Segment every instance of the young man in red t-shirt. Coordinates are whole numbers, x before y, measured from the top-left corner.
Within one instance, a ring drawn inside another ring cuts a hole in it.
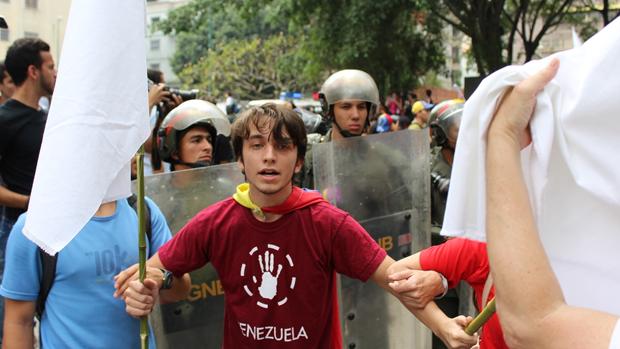
[[[233,197],[212,205],[199,213],[148,261],[149,265],[169,270],[173,275],[181,275],[211,262],[217,271],[226,293],[224,334],[223,347],[228,348],[338,348],[342,346],[334,303],[336,286],[334,271],[364,281],[370,278],[387,290],[387,269],[393,261],[349,214],[330,205],[315,192],[306,192],[292,185],[292,176],[302,168],[306,147],[306,136],[303,121],[292,111],[271,105],[249,109],[233,125],[232,142],[239,165],[249,184],[241,185]],[[146,279],[144,285],[128,279],[133,279],[132,270],[117,276],[117,293],[123,294],[129,315],[140,316],[149,314],[158,296],[160,281]]]
[[[489,277],[490,273],[489,264],[485,243],[459,238],[450,239],[442,244],[428,248],[393,264],[388,271],[408,269],[389,276],[391,280],[399,280],[390,284],[394,290],[406,297],[412,288],[412,283],[416,280],[408,280],[411,270],[431,270],[441,273],[447,280],[447,288],[456,287],[460,281],[465,281],[473,288],[474,292],[476,305],[479,310],[495,296],[495,290],[491,285]],[[453,326],[447,317],[435,304],[426,307],[427,317],[418,317],[451,348],[462,347],[470,348],[465,344],[472,339],[465,334],[463,330]],[[493,315],[483,327],[479,343],[481,349],[508,349],[503,336],[497,315]]]

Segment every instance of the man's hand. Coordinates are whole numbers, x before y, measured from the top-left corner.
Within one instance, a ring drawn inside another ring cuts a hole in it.
[[[473,319],[472,317],[458,316],[456,317],[447,319],[443,324],[438,327],[437,334],[448,348],[453,349],[469,349],[476,345],[478,341],[478,335],[476,334],[470,336],[464,331],[467,326]]]
[[[522,149],[531,142],[531,134],[529,129],[529,125],[536,103],[536,97],[553,78],[557,73],[559,66],[559,60],[555,58],[550,61],[548,65],[537,73],[524,80],[513,88],[508,89],[504,95],[494,116],[489,127],[489,139],[493,135],[499,135],[508,139],[519,145]]]
[[[439,273],[432,271],[413,270],[409,269],[388,275],[389,285],[399,296],[402,302],[412,307],[422,309],[437,296],[443,294],[444,288]]]
[[[171,110],[182,103],[183,101],[183,100],[179,95],[175,94],[171,94],[171,98],[170,99],[167,103],[167,109],[170,110]]]
[[[165,89],[165,84],[153,84],[149,90],[148,95],[149,107],[149,111],[156,105],[162,103],[160,102],[165,102],[170,101],[171,93]]]
[[[126,310],[128,314],[134,317],[138,317],[145,316],[151,313],[156,302],[157,302],[159,294],[159,288],[158,283],[151,279],[145,279],[143,284],[138,280],[134,280],[129,283],[122,296],[126,304]]]
[[[147,272],[144,280],[144,284],[139,281],[139,264],[134,264],[114,277],[115,283],[115,289],[114,298],[122,297],[126,304],[126,310],[131,316],[138,317],[148,315],[152,310],[155,303],[157,302],[164,275],[161,269],[147,266],[146,270]]]
[[[121,272],[114,277],[115,283],[115,289],[114,297],[118,298],[124,295],[125,291],[129,286],[131,282],[139,279],[139,264],[135,264]],[[158,268],[146,266],[146,270],[145,281],[148,279],[156,283],[158,291],[161,288],[163,281],[164,276],[162,270]]]

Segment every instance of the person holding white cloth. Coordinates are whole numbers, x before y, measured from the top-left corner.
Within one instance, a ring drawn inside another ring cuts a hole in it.
[[[507,343],[512,348],[606,348],[615,349],[620,348],[620,324],[617,316],[584,308],[570,306],[566,304],[560,285],[552,269],[538,234],[531,208],[526,185],[522,174],[520,149],[530,143],[529,122],[536,103],[536,96],[555,75],[560,63],[554,58],[544,69],[521,82],[505,94],[489,127],[487,140],[486,169],[487,178],[486,187],[487,218],[486,222],[489,258],[496,289],[497,307]]]
[[[620,261],[617,250],[620,245],[620,163],[620,120],[619,115],[620,65],[616,62],[620,56],[620,20],[616,20],[581,46],[544,59],[502,69],[485,79],[466,103],[454,165],[442,234],[487,240],[491,269],[496,288],[497,308],[506,340],[510,348],[620,348],[620,300]]]

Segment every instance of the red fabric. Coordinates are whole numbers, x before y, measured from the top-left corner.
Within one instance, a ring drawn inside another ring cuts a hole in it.
[[[474,289],[477,309],[482,309],[481,300],[485,283],[490,271],[485,243],[459,238],[453,238],[442,244],[423,250],[420,254],[420,265],[423,270],[434,270],[441,273],[447,278],[449,287],[455,287],[461,280],[465,281]],[[498,316],[495,313],[483,327],[480,345],[482,349],[508,349],[503,337]],[[495,296],[495,291],[492,286],[486,303]]]
[[[325,202],[322,196],[318,192],[314,191],[305,191],[299,188],[300,187],[293,186],[293,190],[287,199],[280,205],[261,208],[263,212],[273,213],[280,214],[285,214],[297,209],[305,207],[321,202]]]
[[[332,298],[333,309],[332,328],[332,342],[330,348],[333,349],[341,349],[343,345],[343,341],[340,322],[339,313],[338,293],[337,284],[337,275],[334,271],[333,275]]]
[[[346,213],[324,202],[318,203],[290,212],[274,222],[267,223],[256,220],[249,209],[242,207],[231,198],[209,207],[198,214],[171,240],[159,250],[159,256],[164,266],[177,275],[197,269],[210,261],[217,271],[226,294],[224,337],[224,348],[329,348],[341,334],[335,330],[334,297],[335,284],[334,271],[365,281],[372,275],[386,256],[385,251]],[[269,260],[269,267],[264,271],[265,259]],[[277,280],[277,286],[267,287],[276,283],[264,280]]]

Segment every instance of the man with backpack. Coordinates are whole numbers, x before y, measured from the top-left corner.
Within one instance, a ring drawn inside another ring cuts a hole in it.
[[[137,216],[134,205],[135,196],[102,204],[92,218],[70,243],[57,255],[49,256],[24,236],[22,231],[27,214],[21,215],[12,229],[7,246],[5,273],[0,292],[6,299],[4,343],[9,348],[32,348],[34,340],[33,331],[33,319],[36,315],[40,321],[40,340],[43,348],[139,348],[139,321],[126,314],[123,300],[114,298],[114,275],[138,262]],[[147,252],[150,257],[167,241],[172,237],[164,217],[159,209],[151,200],[147,199]],[[160,300],[173,301],[184,297],[189,289],[189,275],[183,275],[178,278],[163,270],[155,268],[147,268],[147,276],[160,282],[162,290]],[[150,335],[150,345],[154,349],[154,337]]]

